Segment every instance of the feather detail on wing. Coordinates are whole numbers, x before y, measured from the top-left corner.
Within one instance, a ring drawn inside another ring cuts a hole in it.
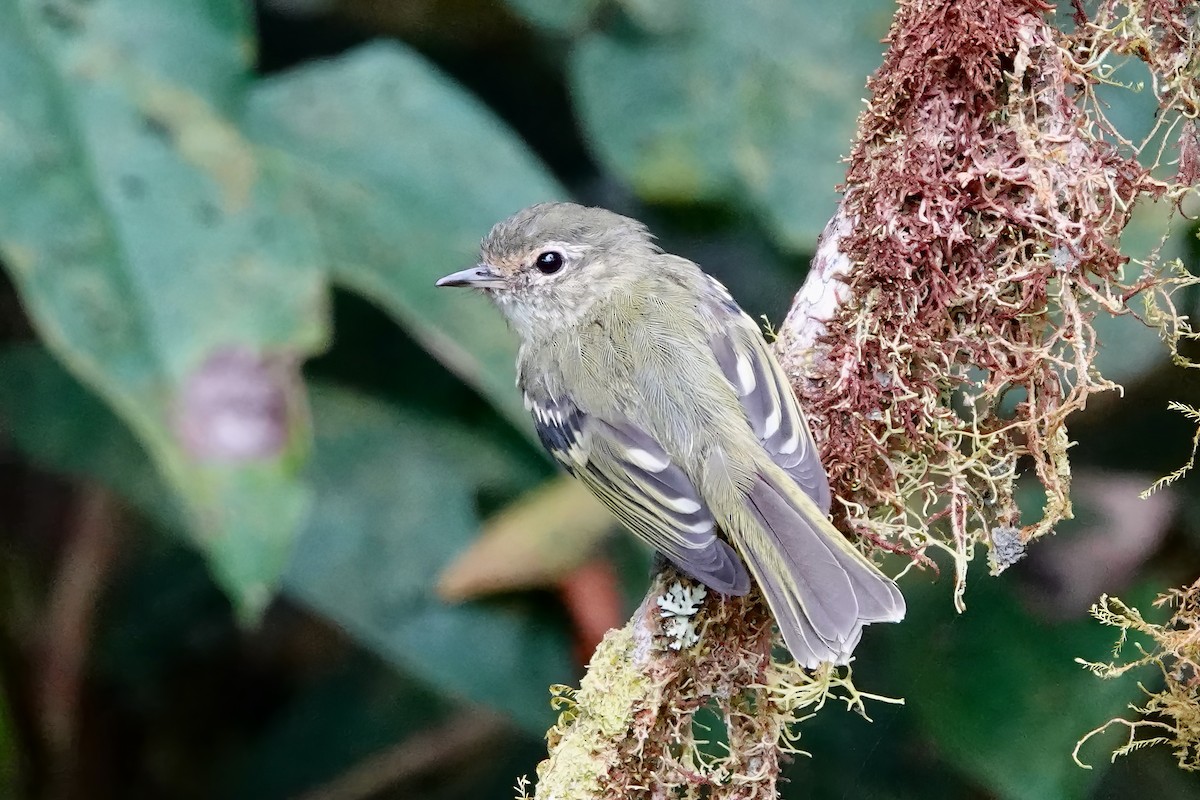
[[[676,566],[715,591],[730,595],[743,595],[750,590],[749,574],[733,548],[719,536],[714,517],[686,474],[671,459],[655,439],[626,420],[600,419],[584,413],[568,399],[533,395],[525,393],[542,444],[569,471],[584,482],[623,524],[669,558]]]
[[[524,404],[533,417],[536,432],[545,449],[573,475],[577,475],[579,469],[587,463],[590,440],[590,434],[585,425],[585,417],[573,402],[567,399],[557,399],[544,395],[535,398],[527,391],[524,395]]]
[[[768,349],[756,324],[737,305],[723,285],[710,277],[713,293],[710,301],[715,304],[714,317],[720,323],[710,343],[720,369],[738,396],[749,423],[773,461],[785,470],[816,503],[823,513],[829,513],[831,496],[827,477],[806,421],[784,372]]]
[[[897,586],[840,534],[828,520],[831,498],[829,483],[810,431],[786,376],[767,346],[756,324],[743,312],[720,283],[710,278],[709,311],[714,333],[709,341],[717,364],[738,397],[747,420],[771,460],[762,464],[745,497],[750,523],[736,532],[740,551],[773,612],[789,650],[800,664],[811,667],[825,661],[846,663],[868,623],[899,621],[905,614],[905,601]]]

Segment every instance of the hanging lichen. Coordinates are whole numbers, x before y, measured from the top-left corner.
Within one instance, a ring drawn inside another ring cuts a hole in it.
[[[814,269],[818,279],[841,285],[809,296],[833,296],[833,303],[799,302],[780,332],[780,346],[815,422],[842,511],[841,523],[865,542],[927,562],[930,547],[950,552],[955,564],[958,602],[976,545],[989,545],[993,572],[1011,564],[1028,543],[1071,516],[1068,417],[1096,393],[1118,388],[1096,370],[1095,314],[1133,314],[1132,299],[1146,323],[1162,327],[1172,346],[1191,332],[1170,303],[1173,291],[1188,280],[1176,264],[1131,260],[1119,251],[1120,237],[1137,202],[1179,202],[1198,175],[1195,8],[1187,3],[1102,4],[1089,17],[1081,8],[1069,35],[1052,26],[1048,6],[1034,0],[978,0],[971,2],[906,2],[898,13],[883,66],[870,83],[872,99],[861,119],[840,214],[828,228]],[[1106,120],[1095,87],[1113,81],[1113,58],[1140,57],[1149,65],[1160,110],[1153,132],[1142,142],[1128,141]],[[1039,518],[1023,519],[1013,496],[1021,473],[1036,475],[1046,498]],[[1174,151],[1174,176],[1157,177]],[[796,335],[820,322],[820,335]]]
[[[1139,716],[1133,720],[1115,718],[1084,736],[1077,745],[1073,756],[1079,765],[1090,768],[1079,759],[1079,750],[1092,737],[1113,726],[1124,726],[1128,732],[1127,742],[1112,753],[1112,760],[1148,746],[1163,745],[1172,747],[1180,768],[1193,771],[1200,770],[1200,580],[1188,587],[1172,590],[1156,599],[1155,607],[1174,607],[1172,617],[1162,625],[1148,622],[1138,610],[1105,595],[1090,611],[1103,624],[1119,628],[1120,636],[1110,663],[1079,662],[1103,678],[1114,678],[1143,666],[1155,665],[1163,677],[1163,688],[1157,691],[1146,691],[1147,697],[1142,705],[1131,705],[1130,709]],[[1138,643],[1139,657],[1126,661],[1121,660],[1124,647],[1131,632],[1148,638],[1153,643],[1147,648]]]

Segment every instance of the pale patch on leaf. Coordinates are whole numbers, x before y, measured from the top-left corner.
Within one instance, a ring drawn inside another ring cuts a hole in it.
[[[186,380],[181,395],[177,420],[178,434],[188,454],[199,461],[233,462],[265,459],[278,455],[288,443],[291,395],[299,394],[299,381],[294,362],[290,365],[237,348],[215,352]]]

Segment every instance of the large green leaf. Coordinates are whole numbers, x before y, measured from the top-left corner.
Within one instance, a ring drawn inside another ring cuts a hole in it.
[[[250,95],[246,118],[247,129],[264,142],[289,153],[293,169],[317,214],[319,233],[335,279],[387,308],[425,347],[518,424],[529,430],[528,415],[512,385],[516,341],[494,308],[475,293],[434,288],[435,279],[476,261],[479,241],[495,222],[534,202],[565,198],[565,194],[513,133],[478,102],[412,52],[398,45],[381,43],[361,48],[342,58],[308,66],[264,82]]]
[[[452,422],[393,407],[344,389],[316,388],[311,408],[317,435],[309,476],[316,493],[310,520],[295,545],[283,587],[291,595],[341,625],[365,645],[441,693],[485,703],[505,711],[531,730],[543,731],[552,720],[545,687],[574,677],[565,625],[548,614],[544,604],[514,598],[504,602],[449,604],[438,599],[434,585],[446,564],[474,538],[480,525],[475,496],[482,489],[501,488],[507,495],[529,487],[545,476],[539,462],[499,449],[493,436],[464,429]],[[166,527],[173,521],[171,498],[120,421],[42,351],[25,347],[0,352],[0,374],[15,376],[19,384],[0,382],[0,415],[20,449],[49,469],[89,476],[125,495]]]
[[[325,339],[325,289],[302,200],[292,194],[272,159],[264,158],[230,122],[253,58],[247,6],[239,0],[96,0],[84,4],[0,0],[0,251],[38,331],[59,358],[101,395],[133,429],[189,510],[192,529],[221,581],[248,616],[261,607],[277,579],[309,499],[296,471],[308,439],[303,397],[295,372],[300,357],[321,347]]]
[[[1082,799],[1103,772],[1081,770],[1070,757],[1077,739],[1142,696],[1134,678],[1102,681],[1075,663],[1075,657],[1103,660],[1113,644],[1111,632],[1088,617],[1054,624],[1031,616],[1012,591],[1012,577],[1022,569],[1020,564],[1000,578],[977,577],[967,592],[968,611],[956,616],[941,587],[911,585],[905,589],[911,613],[903,624],[886,631],[892,643],[892,664],[899,676],[896,684],[926,735],[935,742],[945,758],[1004,800]],[[1095,742],[1096,752],[1106,752],[1104,742]]]
[[[326,389],[313,392],[318,441],[312,465],[317,494],[310,525],[297,543],[285,581],[286,589],[416,676],[446,692],[499,707],[530,728],[544,730],[551,719],[545,687],[572,676],[566,633],[533,604],[522,602],[452,605],[437,599],[436,579],[455,554],[469,543],[479,528],[472,483],[465,479],[447,445],[442,426],[432,420],[407,414],[342,390]]]
[[[577,43],[571,62],[571,81],[586,134],[598,156],[648,199],[673,202],[740,199],[757,209],[782,245],[798,250],[810,248],[836,206],[835,186],[845,178],[841,157],[849,152],[867,74],[878,65],[894,3],[877,0],[826,3],[815,0],[768,0],[748,4],[711,0],[685,0],[676,5],[668,31],[658,35],[620,23],[584,35]],[[635,20],[646,26],[637,4],[631,4]]]

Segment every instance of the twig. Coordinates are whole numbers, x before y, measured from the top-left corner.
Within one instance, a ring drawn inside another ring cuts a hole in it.
[[[409,737],[388,749],[368,757],[334,780],[300,796],[297,800],[366,800],[404,781],[412,779],[433,769],[471,761],[481,752],[507,736],[509,728],[501,716],[487,711],[476,709],[463,713],[438,726]]]
[[[701,636],[698,645],[674,649],[661,621],[667,614],[656,601],[685,580],[668,567],[654,580],[644,601],[623,629],[610,631],[597,649],[578,692],[555,686],[557,707],[562,710],[559,724],[549,732],[550,754],[538,769],[537,797],[570,800],[651,796],[648,787],[655,787],[656,796],[726,798],[735,796],[744,800],[774,798],[782,752],[779,743],[791,714],[772,699],[771,620],[758,598],[725,598],[709,593],[694,618]],[[728,734],[729,755],[722,758],[703,751],[692,725],[695,712],[707,707],[719,710]]]
[[[71,758],[79,727],[79,710],[83,679],[97,604],[117,555],[121,529],[121,516],[118,502],[109,490],[90,482],[80,489],[75,514],[75,522],[58,567],[46,606],[40,670],[36,687],[41,731],[48,748],[59,763],[54,770],[58,775],[70,775]]]

